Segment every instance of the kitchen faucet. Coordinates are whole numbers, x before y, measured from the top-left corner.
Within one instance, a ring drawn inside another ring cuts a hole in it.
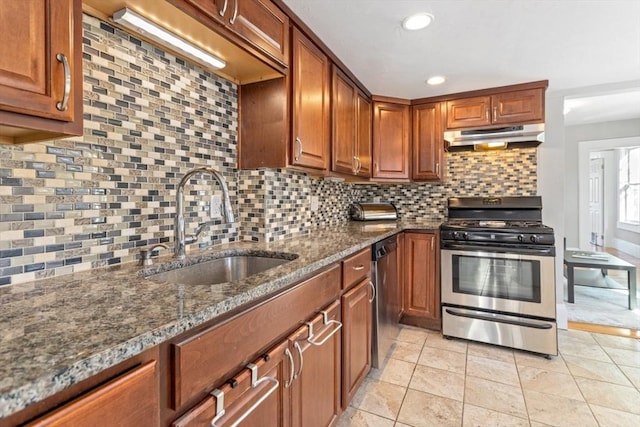
[[[223,213],[225,221],[229,223],[234,222],[234,217],[229,196],[226,180],[219,172],[212,168],[200,167],[191,170],[184,175],[178,186],[176,204],[175,233],[175,256],[183,260],[186,256],[186,245],[197,241],[200,235],[206,226],[210,225],[212,221],[204,222],[198,225],[195,234],[185,235],[184,206],[184,188],[191,178],[198,173],[208,173],[218,182],[221,187],[223,195]]]

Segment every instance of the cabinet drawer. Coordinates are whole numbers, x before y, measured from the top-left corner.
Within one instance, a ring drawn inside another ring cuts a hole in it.
[[[151,361],[139,367],[76,399],[63,407],[48,414],[29,424],[30,427],[39,426],[72,426],[76,427],[105,425],[131,427],[146,425],[159,425],[159,412],[157,366],[156,361]]]
[[[172,344],[173,376],[173,408],[177,409],[190,400],[197,397],[201,398],[222,380],[229,377],[252,359],[269,345],[284,335],[293,327],[338,297],[340,290],[341,266],[337,264],[331,268],[283,293],[224,322]]]
[[[343,261],[343,289],[346,289],[370,275],[371,269],[371,262],[372,256],[370,247],[363,250],[348,258]]]

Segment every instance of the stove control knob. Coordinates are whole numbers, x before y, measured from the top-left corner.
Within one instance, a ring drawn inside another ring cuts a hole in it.
[[[458,240],[460,236],[459,237],[459,232],[455,231],[452,234],[452,236],[454,240]]]
[[[469,236],[470,235],[466,232],[464,232],[462,236],[464,240],[468,240]]]
[[[530,239],[532,243],[536,243],[539,242],[539,236],[538,236],[534,234],[535,235],[531,235]]]
[[[525,236],[522,234],[521,234],[517,236],[518,240],[518,241],[523,243],[525,240]]]

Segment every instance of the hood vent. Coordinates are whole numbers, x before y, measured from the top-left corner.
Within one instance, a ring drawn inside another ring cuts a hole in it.
[[[447,152],[468,151],[477,151],[503,149],[518,148],[535,147],[544,141],[544,123],[535,124],[519,125],[499,128],[487,129],[476,129],[454,130],[444,132],[445,148]]]

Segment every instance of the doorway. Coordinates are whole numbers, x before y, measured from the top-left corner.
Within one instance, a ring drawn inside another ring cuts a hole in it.
[[[589,186],[589,204],[590,230],[590,244],[597,247],[604,246],[604,192],[604,169],[605,165],[603,157],[596,157],[592,154],[590,161]]]

